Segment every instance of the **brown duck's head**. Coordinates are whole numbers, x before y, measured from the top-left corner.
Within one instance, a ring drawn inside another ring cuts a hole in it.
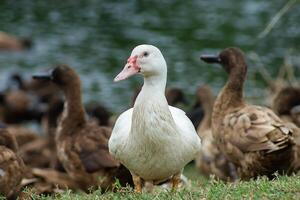
[[[300,101],[299,96],[300,96],[300,92],[299,88],[290,87],[286,87],[279,91],[279,92],[274,99],[272,107],[275,112],[281,115],[286,115],[293,114],[292,111],[295,106],[299,106],[300,105]]]
[[[5,125],[1,123],[0,124],[0,145],[3,146],[4,146],[14,151],[15,152],[16,152],[18,147],[17,148],[17,143],[15,137],[11,134],[9,132],[6,128],[6,125]]]
[[[80,79],[78,75],[75,71],[75,70],[68,66],[69,65],[62,64],[45,72],[41,73],[35,74],[32,76],[34,80],[35,79],[45,81],[51,81],[57,85],[62,88],[71,87],[78,87],[76,86],[80,84]]]
[[[110,112],[103,106],[99,104],[89,104],[86,108],[87,112],[91,117],[96,119],[99,125],[106,126],[110,125],[109,124],[109,120],[111,116]]]
[[[178,88],[170,88],[166,90],[166,97],[169,104],[169,105],[173,105],[171,106],[178,104],[176,103],[181,103],[185,104],[187,103],[186,100],[185,96],[182,90]]]
[[[221,64],[227,73],[229,74],[234,71],[239,70],[239,71],[243,69],[243,71],[246,71],[247,69],[247,65],[246,65],[244,53],[238,48],[234,47],[230,47],[223,50],[218,56],[212,55],[201,55],[200,59],[207,63],[216,63]]]

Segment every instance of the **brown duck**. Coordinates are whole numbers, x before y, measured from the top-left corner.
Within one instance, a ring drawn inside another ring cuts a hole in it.
[[[30,39],[22,38],[18,38],[14,36],[10,35],[7,33],[0,31],[0,50],[11,50],[11,51],[15,50],[20,50],[29,49],[32,45],[32,43]]]
[[[200,102],[204,110],[204,117],[199,125],[197,130],[198,134],[201,139],[202,143],[201,151],[198,157],[196,157],[196,165],[197,167],[203,175],[207,176],[211,175],[215,175],[219,179],[226,181],[233,181],[238,178],[233,163],[229,162],[223,153],[220,151],[212,134],[211,123],[211,119],[213,108],[214,103],[214,99],[215,99],[211,90],[208,86],[204,85],[197,88],[197,98]]]
[[[61,93],[56,91],[58,91],[58,90],[57,86],[53,83],[48,81],[44,81],[32,79],[26,79],[23,77],[18,73],[13,73],[8,80],[8,83],[7,83],[10,87],[13,86],[15,90],[22,91],[28,94],[34,95],[36,96],[38,101],[41,102],[47,103],[51,102],[53,97],[62,99],[61,97]]]
[[[10,198],[15,198],[18,194],[20,188],[20,184],[23,177],[24,169],[25,167],[23,162],[19,156],[18,155],[17,148],[17,144],[15,138],[7,131],[5,127],[1,126],[0,129],[0,196],[4,196],[9,199]]]
[[[293,100],[291,101],[292,100],[295,93],[295,89],[296,91],[298,89],[295,87],[299,85],[297,80],[295,76],[295,70],[293,65],[291,65],[291,61],[289,56],[285,56],[284,61],[283,63],[279,69],[276,77],[274,79],[273,77],[268,71],[263,64],[260,63],[260,66],[258,67],[258,71],[263,79],[267,84],[268,86],[267,91],[266,102],[268,106],[272,106],[273,110],[274,102],[283,103],[284,101],[280,102],[282,98],[288,98],[288,106],[282,104],[283,107],[285,107],[283,110],[284,110],[291,105],[291,102],[293,105]],[[258,61],[260,61],[261,60],[258,55],[254,54],[250,54],[251,57]],[[282,110],[280,107],[276,108]],[[280,118],[281,114],[279,113]],[[286,117],[286,115],[283,116]]]
[[[111,132],[111,128],[101,127],[94,123],[89,122],[86,118],[86,114],[81,99],[81,84],[79,76],[73,69],[66,65],[59,65],[45,74],[34,75],[32,78],[52,81],[62,90],[65,95],[65,101],[64,110],[56,132],[56,140],[57,154],[60,161],[67,172],[80,186],[82,189],[87,190],[93,186],[99,186],[104,189],[110,188],[117,178],[119,179],[121,184],[129,183],[131,178],[129,171],[127,170],[109,154],[108,147],[108,142]]]
[[[187,102],[186,103],[186,98],[183,91],[179,88],[175,88],[175,87],[173,88],[167,88],[166,91],[166,98],[169,105],[173,106],[178,107],[179,104],[186,104]]]
[[[202,102],[201,95],[199,93],[199,87],[196,91],[195,98],[196,96],[195,102],[192,107],[187,113],[188,118],[189,117],[193,124],[196,129],[197,129],[204,116],[204,111],[202,106]]]
[[[1,120],[6,123],[11,124],[15,124],[20,123],[24,121],[34,120],[39,121],[43,113],[43,107],[38,102],[38,98],[37,100],[36,95],[33,95],[21,90],[11,90],[1,94],[0,99],[0,110]]]
[[[46,137],[41,137],[40,134],[39,134],[32,130],[28,128],[20,126],[21,125],[8,125],[6,129],[16,140],[18,147],[18,151],[19,155],[25,164],[29,167],[34,167],[49,168],[50,166],[50,161],[52,157],[53,159],[53,153],[49,147],[49,144],[48,139],[44,138]]]
[[[243,94],[243,85],[245,81],[247,72],[247,67],[243,52],[237,48],[227,48],[221,52],[218,56],[209,56],[205,55],[201,56],[202,60],[208,63],[220,63],[229,76],[228,80],[216,99],[213,110],[212,119],[212,130],[217,143],[228,159],[235,164],[238,174],[241,179],[247,179],[261,175],[272,177],[274,172],[285,173],[290,173],[299,169],[299,164],[297,151],[299,155],[299,144],[294,143],[299,141],[299,130],[295,127],[291,127],[283,122],[273,111],[267,108],[253,105],[249,105],[244,101]]]
[[[278,114],[281,119],[288,122],[292,122],[296,124],[299,128],[300,126],[300,118],[299,120],[300,112],[300,88],[289,86],[280,90],[276,95],[272,103],[272,108],[275,113]]]

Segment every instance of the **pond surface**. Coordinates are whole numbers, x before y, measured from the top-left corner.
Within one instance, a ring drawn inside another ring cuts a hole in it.
[[[199,61],[199,53],[216,53],[227,46],[238,46],[248,53],[253,51],[260,55],[263,63],[273,76],[281,64],[283,57],[287,54],[291,54],[295,65],[299,66],[300,34],[300,7],[298,2],[278,21],[274,28],[266,37],[259,39],[258,37],[272,18],[284,5],[287,1],[281,0],[263,1],[259,0],[229,1],[218,0],[202,1],[197,0],[181,1],[177,0],[127,1],[97,0],[57,1],[1,0],[0,5],[0,26],[2,30],[18,36],[32,37],[35,46],[30,51],[22,52],[0,52],[0,83],[2,88],[9,74],[16,71],[21,71],[27,78],[34,72],[58,63],[66,63],[72,66],[80,73],[83,84],[84,98],[85,102],[97,101],[102,103],[114,112],[119,112],[128,108],[133,89],[142,84],[142,77],[136,77],[117,83],[113,83],[113,78],[123,67],[132,50],[136,45],[144,43],[152,44],[160,48],[163,53],[168,64],[168,86],[183,88],[187,95],[192,98],[196,87],[200,84],[206,83],[213,87],[216,94],[224,83],[226,78],[225,74],[220,68],[207,65]],[[249,72],[246,92],[248,97],[258,98],[262,99],[264,85],[260,77],[255,76],[258,64],[249,60]]]

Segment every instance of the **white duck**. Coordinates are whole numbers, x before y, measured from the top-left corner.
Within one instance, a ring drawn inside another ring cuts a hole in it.
[[[135,187],[135,192],[141,192],[143,181],[151,182],[155,184],[165,180],[171,177],[173,190],[177,188],[183,168],[189,162],[195,158],[201,147],[201,141],[197,134],[192,123],[182,110],[168,105],[165,95],[165,91],[167,76],[167,66],[164,58],[159,49],[151,45],[140,45],[134,48],[123,70],[115,77],[114,82],[123,80],[135,74],[139,73],[144,76],[144,84],[135,102],[134,107],[121,114],[117,120],[109,141],[109,152],[130,170]]]

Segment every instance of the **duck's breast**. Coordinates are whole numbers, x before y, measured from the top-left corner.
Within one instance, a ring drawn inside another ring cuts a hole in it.
[[[143,111],[144,116],[138,117],[139,121],[138,126],[139,131],[131,129],[132,109],[129,110],[120,115],[113,130],[112,136],[109,141],[109,148],[111,153],[131,171],[137,174],[146,180],[161,180],[167,178],[175,173],[179,172],[188,162],[195,158],[196,155],[200,149],[201,143],[192,123],[182,110],[170,106],[169,109],[174,122],[170,123],[168,117],[163,114],[164,112],[152,110],[148,112],[144,110]],[[131,130],[135,133],[129,134]],[[144,117],[144,121],[140,119]]]

